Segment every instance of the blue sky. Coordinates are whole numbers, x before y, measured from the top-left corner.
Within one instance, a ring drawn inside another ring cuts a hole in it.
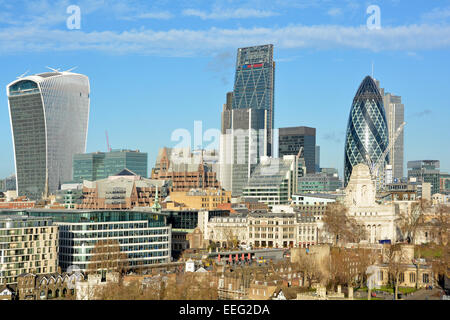
[[[325,0],[257,0],[235,1],[231,0],[129,1],[106,0],[60,1],[0,1],[0,85],[4,87],[27,70],[31,73],[46,72],[46,66],[65,69],[77,66],[75,71],[89,76],[91,85],[91,107],[87,152],[106,150],[105,131],[107,129],[112,147],[138,149],[149,153],[149,167],[153,166],[158,148],[177,144],[171,138],[172,131],[183,128],[193,132],[196,119],[203,121],[203,130],[220,127],[220,113],[226,92],[233,90],[234,66],[237,47],[271,43],[275,45],[276,74],[275,95],[275,127],[303,125],[317,127],[317,144],[321,146],[321,167],[337,167],[342,175],[343,166],[345,129],[353,97],[362,79],[369,74],[374,63],[374,75],[388,92],[402,96],[407,124],[405,131],[405,160],[436,159],[441,160],[441,170],[450,172],[449,124],[450,110],[448,95],[450,91],[450,1],[387,0],[383,1]],[[14,172],[14,161],[6,93],[2,88],[0,92],[0,178]],[[78,5],[81,11],[81,30],[69,30],[65,22],[70,15],[66,12],[68,5]],[[368,30],[366,23],[370,15],[365,12],[370,5],[379,5],[381,14],[381,30]]]

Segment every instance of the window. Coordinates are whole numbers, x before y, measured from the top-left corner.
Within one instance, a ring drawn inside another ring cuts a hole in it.
[[[402,273],[404,272],[400,273],[399,277],[399,281],[400,283],[404,282],[404,273]]]
[[[423,283],[429,283],[429,274],[428,273],[424,273],[423,276]]]
[[[412,272],[411,272],[409,276],[409,279],[410,283],[415,283],[416,281],[416,274]]]

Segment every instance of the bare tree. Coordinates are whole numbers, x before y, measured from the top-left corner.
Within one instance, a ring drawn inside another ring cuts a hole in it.
[[[410,243],[414,243],[415,238],[418,227],[424,223],[424,216],[426,211],[430,208],[430,203],[424,199],[420,199],[412,205],[410,213],[403,211],[399,213],[399,217],[397,219],[397,225],[401,232],[404,240],[408,239]]]
[[[328,204],[323,218],[324,228],[326,232],[333,236],[333,241],[334,247],[340,242],[359,242],[364,239],[366,235],[364,227],[360,224],[352,217],[348,216],[348,208],[342,203],[337,202]]]
[[[398,290],[400,279],[400,275],[406,270],[405,259],[402,248],[400,244],[396,244],[394,245],[390,245],[385,252],[385,260],[387,264],[389,277],[390,280],[394,289],[394,299],[398,301]]]
[[[128,265],[128,259],[125,253],[121,252],[119,244],[117,240],[111,240],[101,240],[97,242],[92,251],[92,255],[88,267],[88,273],[96,273],[101,270],[102,271],[113,271],[123,273],[121,272],[125,271]]]

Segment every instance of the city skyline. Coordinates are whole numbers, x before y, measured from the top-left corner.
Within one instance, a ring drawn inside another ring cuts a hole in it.
[[[374,76],[381,81],[385,90],[401,97],[405,107],[405,148],[404,162],[421,159],[441,160],[441,171],[450,172],[450,151],[437,145],[445,146],[449,136],[445,134],[446,121],[449,117],[448,103],[443,95],[448,89],[446,78],[448,47],[444,41],[448,36],[439,37],[440,45],[433,44],[433,36],[428,40],[417,36],[415,41],[405,41],[405,48],[395,48],[385,34],[406,25],[414,35],[412,26],[416,23],[430,27],[422,32],[433,34],[433,25],[440,24],[439,30],[445,30],[449,21],[443,14],[439,17],[437,8],[445,9],[445,2],[440,1],[413,7],[404,2],[378,1],[382,14],[382,34],[373,37],[367,29],[365,35],[371,44],[366,46],[332,43],[327,47],[313,39],[307,46],[295,45],[290,49],[285,42],[275,41],[275,58],[277,69],[275,102],[276,106],[275,128],[293,126],[308,126],[317,128],[317,145],[321,146],[321,167],[336,167],[343,176],[343,150],[347,112],[357,85],[364,76],[370,73],[374,61]],[[153,164],[159,147],[175,145],[170,134],[178,128],[185,128],[192,132],[194,120],[203,120],[203,129],[220,128],[220,112],[224,94],[232,89],[234,56],[237,47],[270,43],[271,36],[256,39],[253,32],[246,39],[236,43],[231,40],[225,45],[216,45],[202,52],[197,49],[185,48],[192,54],[186,55],[163,53],[151,53],[137,50],[123,53],[80,47],[78,42],[56,52],[43,48],[20,47],[13,41],[1,51],[5,70],[0,79],[4,86],[27,69],[32,73],[42,72],[46,65],[68,68],[78,64],[78,71],[91,77],[93,93],[87,152],[106,151],[104,131],[108,130],[113,148],[139,149],[149,154],[149,162]],[[265,7],[277,14],[270,18],[271,24],[300,23],[312,27],[317,25],[331,30],[333,25],[356,29],[364,27],[367,19],[366,6],[360,4],[358,8],[350,9],[345,1],[334,5],[341,8],[341,14],[329,7],[313,7],[293,8],[290,14],[287,6]],[[260,27],[268,20],[255,14],[242,18],[216,19],[210,14],[201,18],[199,12],[169,7],[163,10],[181,12],[183,17],[178,23],[173,19],[121,20],[115,31],[124,31],[139,24],[155,30],[167,31],[167,25],[173,23],[173,29],[179,29],[191,22],[194,29],[203,30],[213,27],[234,30],[240,22],[245,31]],[[14,170],[12,139],[8,122],[4,120],[1,130],[3,152],[1,156],[0,177],[8,177]],[[81,32],[91,33],[98,28],[92,24],[92,19],[104,9],[92,9],[88,3],[80,3],[83,15]],[[59,30],[70,37],[70,32],[79,32],[65,29],[65,8],[57,5],[50,12],[60,8],[64,9],[43,27],[51,31]],[[6,30],[12,28],[6,17],[15,11],[5,6],[5,16],[0,23]],[[119,17],[111,15],[99,21],[98,30],[108,30],[107,22]],[[0,112],[3,119],[8,119],[5,92],[0,97],[4,105]],[[40,11],[24,10],[36,20]],[[115,81],[115,77],[132,80],[123,85]],[[230,10],[236,13],[239,5],[233,3]],[[213,13],[216,7],[212,6],[202,11]],[[167,117],[168,108],[176,115],[184,115]],[[301,15],[301,21],[293,18],[294,12]],[[157,73],[156,81],[147,75]],[[241,7],[250,6],[252,2],[245,2]],[[27,4],[20,4],[20,8],[26,10]],[[344,13],[351,13],[347,22]],[[399,39],[408,40],[408,36],[402,35]]]

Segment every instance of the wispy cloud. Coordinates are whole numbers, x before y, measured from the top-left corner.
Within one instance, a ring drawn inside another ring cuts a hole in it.
[[[126,16],[121,19],[125,20],[134,20],[149,19],[168,20],[174,18],[173,14],[167,11],[162,11],[160,12],[155,12],[135,13],[136,14]]]
[[[439,26],[421,25],[413,25],[393,27],[386,27],[379,30],[368,30],[365,26],[353,27],[330,25],[307,26],[299,25],[290,26],[270,28],[211,28],[204,30],[174,29],[163,31],[142,28],[138,30],[87,32],[83,31],[57,30],[40,26],[17,27],[13,26],[0,30],[0,53],[45,51],[49,50],[62,51],[85,50],[101,51],[119,54],[133,53],[178,56],[188,56],[214,53],[241,46],[271,43],[282,49],[302,48],[327,49],[343,48],[367,50],[376,52],[383,51],[412,51],[417,52],[434,49],[450,49],[450,25]]]
[[[450,19],[450,7],[445,7],[447,8],[435,8],[432,10],[423,14],[422,16],[422,20],[431,23],[440,23],[444,21],[446,21]]]
[[[279,13],[272,11],[254,9],[239,8],[235,9],[225,9],[223,10],[219,9],[215,9],[210,12],[194,9],[186,9],[181,13],[185,16],[189,16],[198,17],[204,20],[213,19],[219,20],[230,19],[258,18],[264,18],[271,17],[279,15]]]
[[[328,15],[334,17],[338,16],[342,14],[342,9],[338,8],[332,8],[327,11],[327,13]]]
[[[428,109],[425,109],[425,110],[418,112],[412,114],[412,117],[419,118],[430,115],[432,114],[432,110]]]

